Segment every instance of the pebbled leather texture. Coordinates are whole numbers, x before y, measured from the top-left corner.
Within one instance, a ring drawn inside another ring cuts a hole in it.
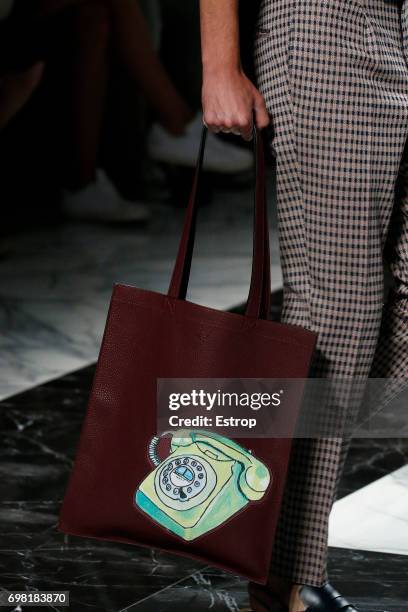
[[[266,209],[263,149],[260,135],[255,131],[256,170],[254,243],[252,275],[246,312],[242,315],[220,311],[185,301],[192,253],[206,132],[204,128],[192,193],[186,212],[184,228],[168,295],[120,284],[114,286],[95,376],[77,450],[76,458],[60,513],[59,529],[68,534],[146,546],[198,559],[260,583],[266,583],[269,564],[291,447],[291,439],[243,439],[237,440],[268,467],[273,480],[263,498],[235,515],[227,522],[190,542],[184,541],[140,511],[134,503],[134,491],[152,470],[148,454],[149,443],[156,432],[156,390],[158,378],[307,378],[317,339],[316,333],[298,326],[268,321],[270,288],[269,240]],[[297,415],[294,409],[293,429]]]
[[[304,604],[308,605],[306,612],[357,612],[357,609],[344,598],[330,583],[326,583],[323,587],[315,587],[306,585],[301,588],[299,592],[300,597]]]

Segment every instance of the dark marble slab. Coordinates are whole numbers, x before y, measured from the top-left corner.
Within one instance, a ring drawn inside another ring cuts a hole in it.
[[[95,367],[89,367],[16,396],[0,403],[0,588],[15,590],[71,590],[71,610],[78,612],[117,612],[127,610],[149,612],[174,612],[187,611],[235,612],[248,606],[245,582],[239,578],[192,561],[137,547],[62,535],[56,528],[58,513],[73,460],[93,374]],[[361,612],[401,612],[408,610],[407,557],[330,548],[329,567],[332,582],[360,607]],[[363,440],[352,442],[340,489],[341,496],[357,489],[405,464],[408,457],[408,444],[406,440]],[[277,292],[273,297],[274,318],[278,318],[281,295]],[[43,609],[64,611],[56,606],[45,608],[14,608],[15,612]]]
[[[408,439],[393,439],[383,438],[379,439],[357,438],[352,441],[339,487],[338,498],[345,496],[400,468],[408,463]],[[407,571],[408,569],[408,556],[407,558]]]

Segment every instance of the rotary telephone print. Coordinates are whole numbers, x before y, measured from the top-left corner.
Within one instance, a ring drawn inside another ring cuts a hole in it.
[[[155,468],[138,487],[135,494],[135,505],[162,526],[186,541],[191,541],[226,522],[251,502],[262,499],[271,481],[270,473],[267,467],[246,449],[230,439],[212,432],[200,431],[180,431],[172,432],[170,455],[161,462],[156,452],[160,437],[153,437],[148,448],[149,457]]]

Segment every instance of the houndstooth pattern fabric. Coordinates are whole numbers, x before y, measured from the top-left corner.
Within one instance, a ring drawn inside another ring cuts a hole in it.
[[[393,376],[408,368],[408,200],[397,183],[408,184],[402,161],[408,129],[408,0],[401,6],[395,0],[263,0],[256,34],[255,55],[258,85],[265,98],[272,120],[271,148],[276,160],[278,223],[284,295],[282,322],[304,326],[318,332],[318,342],[311,376],[338,378],[346,377]],[[327,553],[328,520],[349,443],[345,438],[295,439],[271,564],[271,573],[288,578],[295,582],[321,586],[327,579],[326,561]],[[384,303],[384,259],[386,252],[396,281],[393,294],[402,298]],[[395,226],[389,231],[392,210],[397,210]],[[351,413],[356,409],[354,397],[347,408]]]

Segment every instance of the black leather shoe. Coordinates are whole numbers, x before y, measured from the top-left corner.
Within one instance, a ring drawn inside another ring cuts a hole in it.
[[[307,607],[306,612],[358,612],[356,608],[350,603],[332,586],[327,582],[323,587],[317,587],[304,585],[299,590],[299,595],[302,601]]]
[[[305,612],[358,612],[354,605],[348,602],[330,583],[326,583],[323,587],[317,587],[305,585],[299,589],[299,595],[302,601],[307,607]],[[269,587],[250,582],[248,586],[251,607],[254,612],[288,612],[288,606],[281,601],[276,594],[271,591]]]

